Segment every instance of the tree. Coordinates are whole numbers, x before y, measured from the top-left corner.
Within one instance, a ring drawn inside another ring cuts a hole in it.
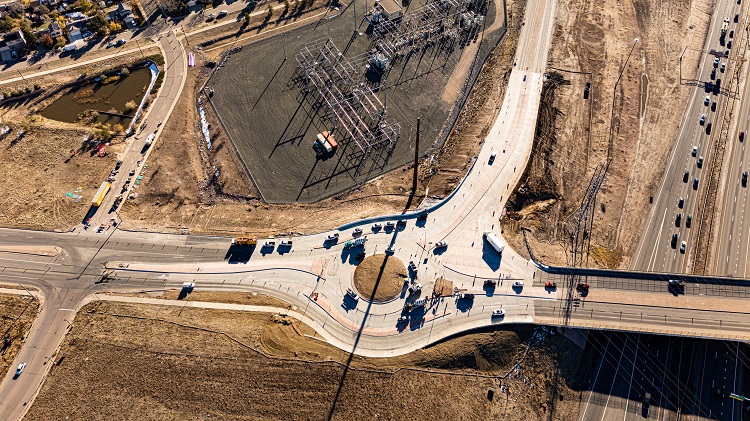
[[[93,4],[88,0],[80,0],[77,5],[82,11],[83,12],[88,14],[88,12],[92,10],[93,6]]]
[[[0,20],[0,32],[6,32],[11,30],[13,26],[13,19],[8,15],[1,17]]]
[[[136,102],[132,100],[130,101],[128,101],[125,105],[125,112],[126,114],[131,112],[135,110],[137,107],[138,106]]]
[[[55,39],[55,47],[57,48],[61,48],[67,44],[67,40],[65,37],[61,36],[60,36]]]
[[[270,20],[273,15],[273,8],[270,4],[267,9],[267,12],[265,16],[265,20],[268,21]]]
[[[23,34],[29,48],[29,49],[33,49],[33,47],[37,41],[37,37],[31,28],[31,25],[29,20],[25,18],[21,20],[19,27]]]
[[[118,133],[120,133],[124,131],[125,130],[123,125],[118,123],[113,126],[113,130]]]
[[[54,46],[55,42],[51,36],[47,33],[48,34],[44,34],[39,40],[39,43],[48,49],[52,49]]]
[[[6,13],[12,17],[17,18],[21,17],[21,16],[24,11],[24,6],[19,2],[12,2],[6,6]]]
[[[250,21],[251,17],[249,12],[244,12],[243,16],[245,24],[248,24]]]
[[[284,0],[284,6],[283,15],[286,15],[289,11],[290,7],[290,3],[289,0]]]
[[[110,22],[109,25],[109,29],[110,33],[114,33],[118,32],[122,30],[122,26],[118,23],[114,22]]]
[[[89,22],[89,28],[98,35],[102,36],[106,35],[109,28],[109,23],[103,15],[104,14],[97,13]]]
[[[41,15],[47,15],[51,12],[50,11],[45,5],[39,5],[37,9],[37,12]]]

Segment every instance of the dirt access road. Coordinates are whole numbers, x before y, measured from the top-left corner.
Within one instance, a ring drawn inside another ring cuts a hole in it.
[[[274,315],[100,302],[90,304],[81,311],[61,350],[67,355],[61,364],[55,365],[28,415],[29,419],[55,419],[67,416],[94,419],[128,419],[137,414],[145,419],[194,419],[207,417],[225,419],[351,419],[369,417],[398,420],[407,412],[424,409],[437,419],[498,419],[504,416],[561,420],[572,419],[577,411],[580,393],[566,384],[575,382],[581,351],[565,339],[542,328],[525,328],[467,335],[399,358],[383,359],[351,358],[348,354],[311,337],[314,333],[298,322]],[[493,400],[488,399],[488,388],[494,388]],[[512,369],[521,360],[519,369]]]
[[[596,199],[592,222],[590,266],[611,267],[628,267],[649,211],[649,198],[657,187],[672,145],[691,87],[679,85],[680,57],[687,46],[703,45],[712,7],[707,1],[671,1],[559,0],[548,70],[560,74],[545,88],[532,158],[522,183],[525,192],[514,195],[503,224],[505,235],[516,250],[525,252],[520,227],[529,228],[532,249],[538,259],[551,264],[566,264],[564,222],[579,206],[595,169],[610,162],[604,183]],[[699,55],[687,51],[682,64],[683,73],[694,73]],[[586,83],[591,83],[589,99],[583,97]],[[613,120],[613,94],[622,69],[622,76],[617,86]],[[630,50],[633,54],[625,65]]]

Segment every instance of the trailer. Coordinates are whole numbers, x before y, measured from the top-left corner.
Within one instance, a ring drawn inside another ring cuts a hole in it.
[[[346,249],[359,247],[360,246],[364,246],[367,240],[366,236],[353,240],[347,241],[344,245],[345,250]]]
[[[488,244],[494,249],[497,253],[502,254],[505,246],[501,240],[496,236],[496,234],[490,231],[486,231],[483,235]]]
[[[103,182],[100,187],[95,194],[92,200],[92,205],[96,207],[100,206],[104,198],[110,189],[111,185],[109,182]]]

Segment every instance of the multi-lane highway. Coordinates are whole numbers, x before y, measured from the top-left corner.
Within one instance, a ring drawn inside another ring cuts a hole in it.
[[[747,82],[750,71],[750,66],[744,65],[741,73],[739,103],[735,108],[733,119],[726,142],[726,150],[722,170],[721,184],[723,188],[719,190],[717,208],[720,212],[715,216],[718,222],[712,240],[712,272],[719,275],[745,277],[750,273],[748,262],[750,258],[750,207],[747,184],[750,180],[743,181],[743,173],[750,171],[750,150],[747,146],[748,139],[744,137],[750,134],[750,86]],[[742,36],[747,37],[747,30],[738,31]],[[742,131],[745,135],[741,136]]]
[[[733,0],[723,0],[716,3],[695,79],[701,83],[693,87],[671,154],[658,191],[654,194],[652,207],[641,242],[634,257],[634,268],[639,270],[663,272],[685,272],[694,259],[697,229],[705,196],[709,166],[715,164],[712,160],[712,152],[719,138],[727,103],[731,98],[704,87],[704,82],[719,83],[723,91],[730,85],[730,78],[736,67],[737,45],[739,37],[745,37],[743,5]],[[720,42],[722,26],[725,18],[729,18],[729,29],[724,42]],[[723,52],[729,51],[729,58],[717,57],[708,53],[712,50]],[[732,49],[726,47],[730,39],[735,43]],[[740,14],[739,24],[734,22],[735,14]],[[685,241],[685,251],[680,250]],[[729,31],[734,32],[730,38]],[[686,79],[692,78],[683,74]],[[700,123],[704,115],[705,121]]]

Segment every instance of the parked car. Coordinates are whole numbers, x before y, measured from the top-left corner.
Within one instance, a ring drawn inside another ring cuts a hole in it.
[[[385,249],[385,253],[388,255],[393,255],[395,253],[395,249],[391,246],[390,246]]]
[[[372,231],[376,231],[382,229],[383,225],[380,223],[373,223],[371,227]]]
[[[337,233],[332,233],[326,237],[326,241],[337,241],[339,238],[339,234]]]
[[[395,227],[395,223],[392,221],[387,221],[385,225],[386,229],[391,229]]]
[[[554,282],[545,282],[545,288],[550,289],[556,289],[556,283]]]
[[[524,284],[524,282],[522,281],[515,281],[512,285],[513,288],[523,288]]]
[[[363,232],[361,228],[355,228],[352,233],[353,236],[357,236],[362,234],[362,232]]]
[[[122,46],[122,45],[126,44],[127,40],[124,38],[122,38],[118,40],[117,43],[118,46]]]
[[[353,300],[355,302],[359,300],[359,296],[350,288],[349,287],[346,291],[346,296]]]
[[[222,10],[218,13],[217,18],[222,18],[227,15],[228,12],[226,10]]]
[[[497,309],[492,311],[492,317],[501,317],[505,315],[505,310],[503,309]]]
[[[585,283],[578,283],[576,287],[576,290],[581,291],[588,291],[589,289],[589,284]]]
[[[444,248],[448,246],[448,242],[446,241],[440,241],[435,244],[435,248]]]
[[[123,162],[122,160],[118,160],[115,167],[115,170],[119,170],[119,169],[121,166]]]
[[[408,323],[410,319],[410,317],[409,315],[406,315],[399,317],[397,321],[398,324]]]
[[[215,19],[216,15],[212,13],[213,14],[209,14],[206,20],[208,22],[209,22]]]

